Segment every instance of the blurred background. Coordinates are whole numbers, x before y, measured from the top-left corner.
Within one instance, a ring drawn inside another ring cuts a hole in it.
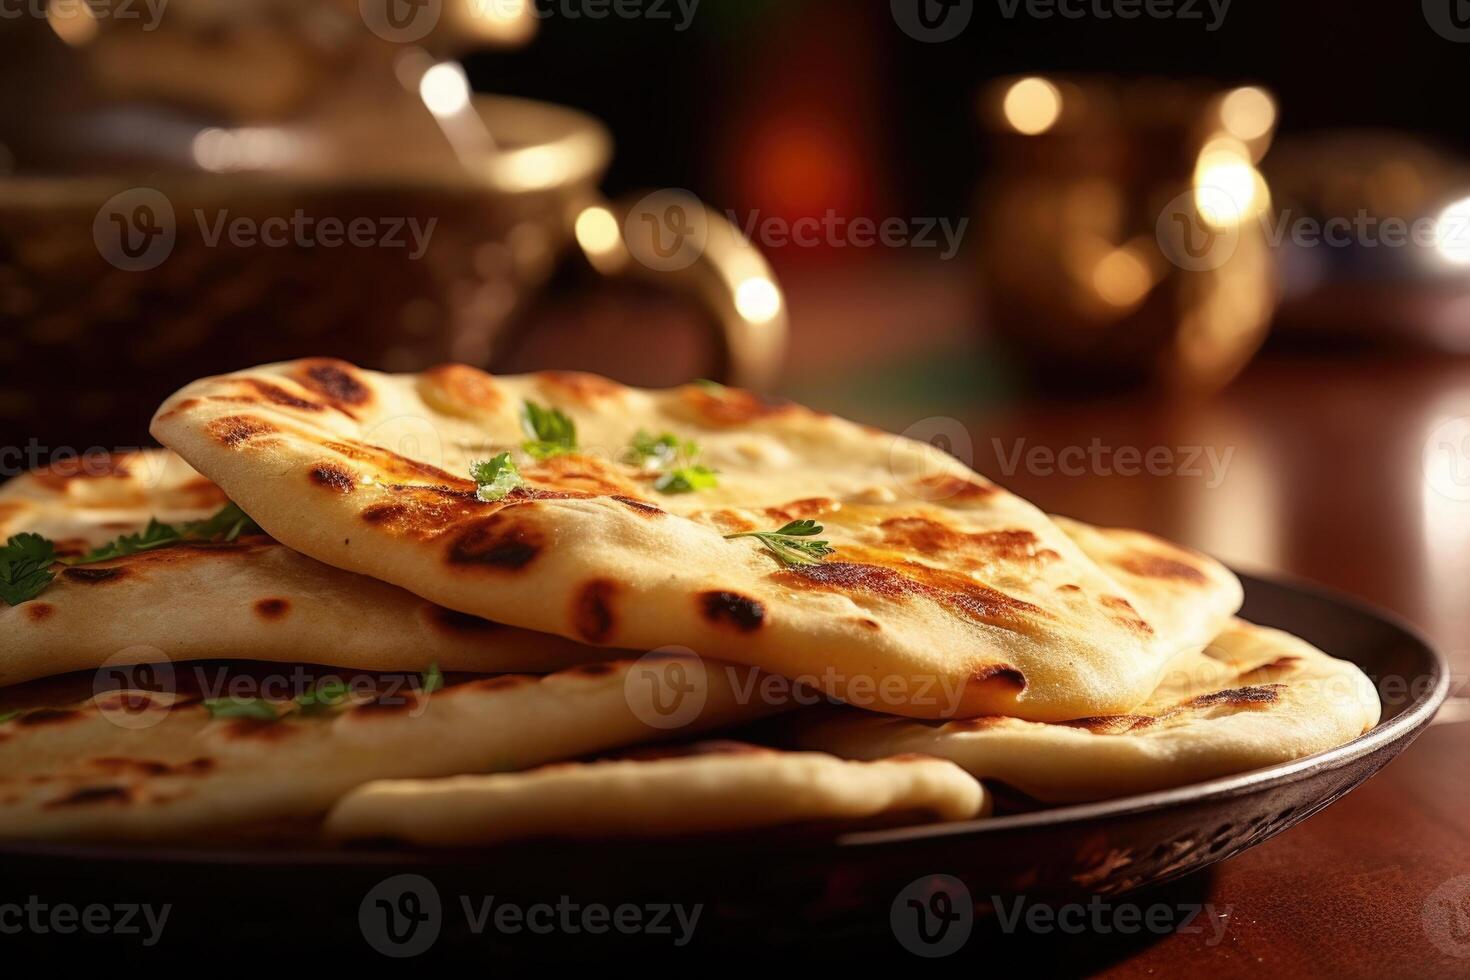
[[[744,383],[938,443],[1049,508],[1159,530],[1242,563],[1307,573],[1426,612],[1464,567],[1470,440],[1470,138],[1453,103],[1470,29],[1454,3],[1378,4],[1372,14],[1329,2],[1004,0],[11,0],[0,21],[0,437],[6,474],[92,448],[147,444],[146,419],[164,395],[199,375],[303,354],[339,356],[373,367],[409,371],[452,358],[500,371],[577,367],[648,385],[704,376]]]
[[[1470,236],[1470,137],[1459,102],[1470,38],[1463,0],[1348,5],[1326,0],[439,0],[0,0],[0,479],[39,465],[85,467],[107,449],[147,445],[150,413],[175,388],[205,374],[313,354],[404,372],[455,359],[499,371],[579,368],[650,386],[704,377],[741,383],[935,443],[1050,511],[1161,533],[1251,570],[1318,580],[1409,616],[1449,655],[1462,691],[1470,656]],[[1365,951],[1419,944],[1421,898],[1466,860],[1463,726],[1445,724],[1425,734],[1415,752],[1319,819],[1222,867],[1211,887],[1239,908],[1230,943],[1210,951],[1179,937],[1137,955],[1139,972],[1272,961],[1339,975],[1361,974]],[[1470,719],[1461,699],[1440,720]]]

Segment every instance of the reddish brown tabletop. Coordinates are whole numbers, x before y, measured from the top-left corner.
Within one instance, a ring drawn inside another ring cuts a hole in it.
[[[1050,510],[1095,522],[1145,528],[1216,554],[1245,570],[1310,579],[1390,609],[1416,624],[1449,659],[1461,694],[1470,668],[1470,442],[1440,423],[1470,414],[1470,361],[1441,356],[1308,358],[1267,354],[1221,396],[1187,405],[1140,396],[1060,403],[1008,399],[1001,408],[967,408],[949,392],[944,409],[926,410],[924,392],[909,395],[911,410],[886,402],[869,413],[881,424],[900,429],[926,415],[951,412],[973,440],[976,468]],[[1098,971],[1118,977],[1289,975],[1343,977],[1470,976],[1470,959],[1447,955],[1423,925],[1425,907],[1436,887],[1470,871],[1470,712],[1455,704],[1406,753],[1350,796],[1282,836],[1166,890],[1163,901],[1208,902],[1229,913],[1223,941],[1213,941],[1209,930],[1122,942],[1095,936],[1058,937],[1041,948],[1063,972]],[[921,277],[903,283],[870,277],[868,286],[841,291],[800,278],[792,284],[799,361],[820,365],[850,348],[846,338],[887,345],[893,359],[916,345],[966,349],[966,295],[953,278]],[[1129,448],[1143,454],[1157,447],[1170,452],[1168,472],[1131,474]],[[1460,893],[1458,951],[1470,953],[1470,893]],[[860,409],[849,389],[842,411]]]

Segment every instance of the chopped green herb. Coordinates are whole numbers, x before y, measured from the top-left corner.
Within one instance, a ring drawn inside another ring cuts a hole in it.
[[[20,716],[22,713],[21,709],[9,709],[11,710],[0,711],[0,725],[8,722]]]
[[[206,699],[202,704],[214,719],[247,719],[273,722],[279,720],[279,716],[272,702],[263,699],[245,698]]]
[[[523,450],[538,461],[577,451],[576,425],[566,414],[554,408],[546,408],[528,400],[524,402],[521,416],[522,428],[528,440],[521,445]]]
[[[702,464],[675,469],[661,475],[654,485],[657,491],[667,494],[676,494],[689,493],[718,486],[717,472]]]
[[[444,676],[437,662],[430,664],[421,679],[422,692],[426,695],[435,693],[444,687]]]
[[[320,714],[341,706],[346,702],[351,692],[348,684],[337,678],[329,678],[321,681],[311,690],[297,697],[293,703],[303,716]]]
[[[823,532],[824,528],[812,519],[792,521],[775,532],[765,531],[745,532],[727,535],[727,539],[750,537],[756,538],[779,560],[786,565],[819,564],[823,557],[836,553],[827,540],[805,540]]]
[[[0,551],[0,600],[13,607],[34,599],[54,580],[54,574],[49,568],[56,560],[54,543],[39,535],[23,533],[12,536]]]
[[[200,521],[189,522],[177,527],[152,519],[142,532],[123,536],[96,548],[81,557],[65,560],[68,565],[86,565],[142,553],[186,542],[212,542],[233,543],[243,534],[259,534],[263,532],[245,512],[232,502],[211,517]]]
[[[472,463],[471,474],[477,484],[477,498],[488,503],[499,502],[513,490],[524,485],[524,480],[512,458],[510,452],[500,454],[491,460]]]
[[[670,494],[688,493],[715,487],[718,483],[716,471],[697,462],[702,450],[694,440],[682,439],[669,432],[656,437],[645,430],[638,430],[623,458],[630,464],[661,472],[653,487],[660,492]]]

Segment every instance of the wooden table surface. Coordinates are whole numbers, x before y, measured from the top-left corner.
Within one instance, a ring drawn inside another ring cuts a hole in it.
[[[1046,509],[1098,523],[1145,528],[1218,555],[1241,569],[1310,579],[1394,611],[1418,626],[1451,662],[1454,692],[1470,695],[1470,441],[1441,423],[1470,415],[1470,360],[1437,355],[1308,357],[1267,353],[1221,396],[1189,404],[1142,395],[1058,403],[1021,399],[990,408],[951,410],[973,441],[976,468]],[[1205,932],[1123,940],[1084,934],[1026,946],[1038,970],[1126,977],[1288,975],[1341,977],[1470,976],[1470,886],[1460,892],[1460,921],[1448,954],[1427,933],[1423,913],[1434,889],[1470,870],[1470,700],[1449,705],[1436,724],[1384,771],[1329,809],[1271,841],[1139,901],[1208,902],[1229,913],[1223,942]],[[792,282],[792,306],[805,333],[796,338],[796,361],[822,363],[822,352],[877,345],[905,351],[924,329],[894,330],[895,321],[942,324],[928,338],[937,351],[965,340],[968,300],[955,276],[877,282],[844,296],[815,279]],[[1130,475],[1128,448],[1146,454],[1157,447],[1172,453],[1170,472]],[[873,420],[896,429],[917,420],[921,396],[908,416],[889,405]]]
[[[1395,362],[1267,357],[1217,400],[1186,408],[1140,399],[1019,409],[976,420],[979,467],[1043,507],[1099,523],[1143,527],[1210,551],[1241,568],[1308,578],[1389,608],[1415,623],[1450,660],[1456,690],[1466,695],[1470,658],[1470,445],[1446,444],[1441,430],[1425,464],[1425,447],[1442,421],[1470,414],[1470,361],[1417,359]],[[1431,941],[1422,922],[1426,903],[1439,885],[1470,870],[1470,714],[1454,703],[1406,753],[1361,788],[1304,824],[1205,873],[1193,889],[1218,908],[1231,908],[1225,941],[1211,945],[1209,935],[1174,935],[1121,951],[1105,972],[1120,977],[1167,975],[1187,968],[1214,977],[1278,971],[1305,976],[1470,976],[1470,958],[1454,958]],[[1106,462],[1083,472],[998,472],[996,441],[1010,460],[1017,440],[1056,451],[1072,445],[1171,449],[1182,473],[1128,476]],[[1218,468],[1183,466],[1195,447],[1215,450]],[[1470,955],[1470,895],[1464,898],[1461,950]]]

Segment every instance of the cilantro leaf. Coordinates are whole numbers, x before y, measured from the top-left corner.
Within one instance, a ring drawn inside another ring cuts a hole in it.
[[[299,696],[294,700],[294,704],[301,714],[306,715],[321,714],[343,705],[347,700],[351,692],[348,684],[337,678],[328,678],[321,681],[311,690]]]
[[[726,535],[726,540],[748,537],[756,538],[782,563],[789,566],[794,565],[819,564],[823,558],[836,552],[827,540],[805,540],[823,532],[824,528],[812,519],[792,521],[776,531],[755,531]]]
[[[661,475],[654,485],[657,491],[667,494],[675,494],[690,493],[719,486],[716,472],[703,464],[676,468]]]
[[[0,600],[11,606],[16,606],[34,599],[52,582],[55,576],[50,567],[56,560],[54,543],[39,535],[23,533],[10,538],[4,548],[0,548]]]
[[[207,699],[202,702],[212,719],[247,719],[274,722],[280,719],[273,703],[267,700],[252,698],[220,698],[218,699]]]
[[[505,452],[488,461],[475,462],[471,466],[471,474],[477,485],[477,498],[483,502],[491,503],[500,501],[514,489],[524,486],[525,482],[509,452]]]
[[[624,460],[630,464],[661,473],[653,485],[657,491],[668,494],[688,493],[715,487],[718,483],[716,470],[697,462],[702,450],[695,441],[681,438],[668,432],[656,437],[646,430],[638,430],[624,455]]]
[[[232,502],[210,517],[199,521],[187,522],[180,528],[151,519],[143,532],[122,536],[92,550],[83,556],[65,561],[70,565],[87,565],[155,550],[185,542],[210,542],[233,543],[242,535],[263,533],[257,524],[237,505]]]
[[[426,695],[430,695],[444,688],[444,676],[437,662],[430,664],[422,676],[422,692]]]
[[[546,408],[528,400],[523,402],[521,417],[522,428],[528,440],[522,444],[522,450],[538,461],[577,451],[576,424],[565,414],[556,408]]]

